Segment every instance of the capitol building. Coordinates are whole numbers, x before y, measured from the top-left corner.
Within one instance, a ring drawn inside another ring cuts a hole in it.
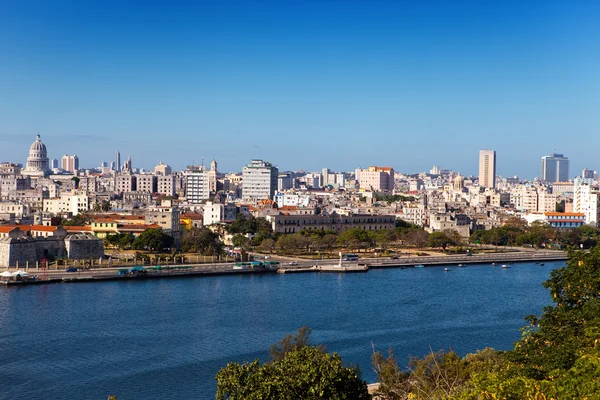
[[[23,175],[35,177],[43,177],[50,174],[50,165],[45,144],[41,140],[40,135],[38,134],[35,142],[30,147],[29,155],[26,162],[26,168],[21,171]]]

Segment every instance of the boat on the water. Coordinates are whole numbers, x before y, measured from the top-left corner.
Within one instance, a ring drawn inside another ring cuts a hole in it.
[[[498,264],[494,262],[490,265],[495,266]]]
[[[503,264],[502,267],[504,269],[510,268],[510,266],[505,264]]]
[[[461,263],[462,264],[458,264],[458,267],[461,268],[465,267],[465,265]]]
[[[418,265],[413,266],[416,268],[424,268],[424,265],[420,264]]]
[[[444,271],[447,272],[451,271],[452,270],[448,268],[444,268]]]

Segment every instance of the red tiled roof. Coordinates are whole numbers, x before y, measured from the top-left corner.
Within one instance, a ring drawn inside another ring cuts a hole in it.
[[[64,229],[68,232],[74,232],[91,231],[91,227],[87,226],[63,226]]]
[[[562,216],[581,217],[585,217],[585,214],[583,213],[577,213],[559,212],[546,212],[545,215],[548,216]]]
[[[113,219],[107,218],[98,218],[94,220],[94,222],[99,223],[113,223],[117,222]]]
[[[0,226],[0,233],[8,233],[16,229],[18,229],[18,227],[14,226]]]

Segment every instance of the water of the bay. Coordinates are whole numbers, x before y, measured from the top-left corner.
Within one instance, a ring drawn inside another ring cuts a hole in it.
[[[549,295],[542,285],[552,269],[564,266],[563,262],[541,265],[530,263],[514,264],[508,269],[486,265],[458,268],[450,265],[451,271],[445,272],[443,267],[372,270],[367,273],[345,274],[278,274],[50,285],[0,288],[0,377],[2,384],[1,399],[106,399],[109,394],[117,395],[119,400],[142,399],[214,399],[216,372],[230,361],[267,360],[269,344],[305,325],[313,328],[313,341],[341,354],[346,363],[359,365],[364,379],[371,383],[377,379],[369,364],[373,348],[385,352],[391,345],[401,363],[406,364],[410,355],[424,355],[427,351],[452,348],[462,355],[488,346],[507,350],[519,338],[525,315],[541,313],[542,307],[551,303]]]

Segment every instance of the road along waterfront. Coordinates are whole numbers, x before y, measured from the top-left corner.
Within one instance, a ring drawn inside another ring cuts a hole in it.
[[[369,258],[362,259],[359,264],[367,268],[350,267],[350,264],[342,264],[349,267],[340,269],[326,268],[340,264],[338,260],[299,261],[293,266],[286,263],[281,263],[279,272],[360,272],[376,268],[408,267],[416,265],[431,266],[439,266],[457,264],[486,264],[494,262],[499,263],[563,261],[567,259],[566,252],[558,251],[530,251],[524,252],[487,253],[470,255],[439,255],[418,257],[414,256],[394,258],[387,257]],[[277,268],[234,269],[236,263],[220,263],[218,264],[203,264],[171,265],[162,270],[148,268],[148,273],[136,275],[118,275],[122,267],[110,267],[83,269],[76,272],[67,272],[63,270],[46,271],[46,279],[38,279],[26,281],[14,281],[0,280],[6,286],[19,286],[29,284],[94,282],[113,280],[139,280],[161,278],[184,277],[196,277],[229,274],[260,274],[276,272]],[[40,269],[32,268],[26,270],[31,274],[42,274]]]

